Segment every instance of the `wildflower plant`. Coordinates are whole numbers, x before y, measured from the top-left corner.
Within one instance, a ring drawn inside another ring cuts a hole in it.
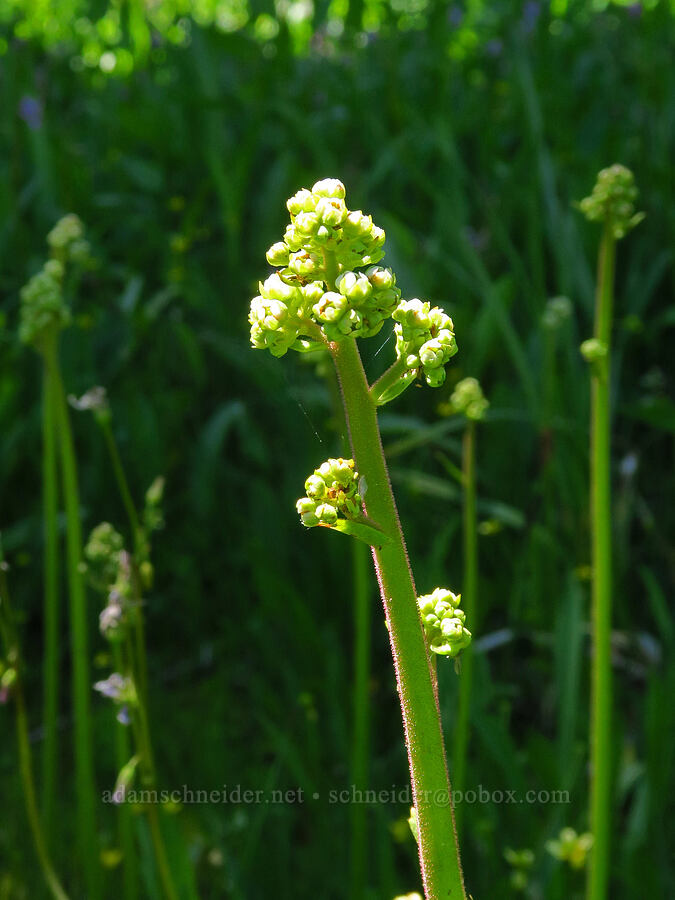
[[[43,753],[43,783],[46,832],[50,832],[54,824],[59,751],[58,719],[59,703],[59,582],[57,517],[59,500],[59,473],[66,517],[67,568],[70,611],[73,704],[75,715],[75,753],[78,847],[88,893],[94,900],[100,895],[95,838],[95,799],[87,623],[87,598],[81,570],[82,542],[77,465],[65,393],[59,363],[59,334],[72,321],[66,290],[72,277],[89,261],[89,245],[84,236],[83,223],[71,213],[59,220],[47,236],[48,258],[42,267],[21,290],[19,335],[22,342],[33,347],[41,356],[43,363],[43,488],[45,547],[45,582],[44,605],[45,638],[44,697],[45,738]]]
[[[266,349],[279,358],[292,349],[302,353],[324,350],[331,354],[339,381],[354,460],[329,459],[305,481],[305,495],[297,503],[303,525],[338,530],[366,541],[372,550],[386,616],[400,694],[418,826],[420,860],[426,898],[465,897],[437,699],[433,646],[457,652],[469,637],[448,591],[433,630],[426,635],[383,453],[376,410],[402,393],[416,380],[436,388],[444,382],[446,364],[457,351],[452,319],[440,308],[418,299],[403,300],[392,270],[379,265],[384,255],[385,235],[368,214],[347,208],[344,185],[336,179],[324,179],[292,196],[286,204],[291,217],[283,238],[269,249],[266,260],[277,270],[261,283],[250,308],[251,343],[255,349]],[[393,320],[396,358],[388,370],[370,386],[366,378],[356,341],[377,335],[388,320]]]
[[[613,316],[616,243],[644,218],[644,213],[635,212],[636,189],[632,172],[623,166],[616,164],[600,171],[591,194],[579,203],[579,208],[589,221],[603,225],[598,260],[594,336],[581,344],[581,353],[589,364],[591,381],[590,464],[592,555],[592,633],[594,649],[592,660],[591,721],[591,783],[590,822],[594,848],[588,873],[587,894],[589,900],[606,900],[609,882],[612,787],[612,667],[611,658],[612,576],[611,442],[610,378],[611,374],[611,340]]]

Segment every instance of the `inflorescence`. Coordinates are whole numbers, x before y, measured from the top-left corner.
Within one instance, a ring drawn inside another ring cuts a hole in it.
[[[417,299],[403,302],[393,271],[376,264],[382,259],[385,232],[360,210],[350,211],[346,206],[344,185],[336,179],[325,179],[316,183],[311,190],[302,189],[287,201],[291,219],[283,239],[268,250],[267,261],[278,269],[259,285],[259,295],[252,300],[249,317],[252,347],[268,349],[274,356],[282,356],[290,349],[308,352],[355,337],[369,337],[378,333],[387,319],[395,320],[396,350],[401,370],[400,377],[377,402],[382,403],[398,395],[417,377],[423,377],[429,386],[439,386],[445,379],[445,365],[457,350],[452,319],[439,308]]]
[[[467,377],[458,382],[450,398],[450,408],[454,413],[463,414],[468,420],[479,421],[484,417],[489,405],[478,380],[472,377]]]
[[[340,519],[356,519],[360,517],[362,499],[359,492],[359,477],[354,467],[354,461],[340,458],[327,460],[308,477],[305,483],[306,496],[298,500],[296,506],[302,522],[306,527],[321,526],[333,527]]]
[[[459,607],[461,595],[455,595],[452,591],[442,588],[436,588],[431,594],[420,596],[417,601],[430,650],[439,655],[454,657],[471,643],[471,633],[465,626],[465,614]]]
[[[633,173],[621,164],[615,164],[600,171],[591,194],[579,202],[579,208],[589,221],[598,222],[606,222],[610,227],[613,237],[618,240],[624,237],[627,233],[644,219],[644,213],[635,211],[634,203],[639,193],[634,183]]]
[[[42,353],[53,336],[69,325],[72,316],[63,296],[63,287],[67,264],[83,265],[89,258],[89,244],[84,238],[83,224],[77,216],[70,214],[60,219],[47,236],[50,257],[39,270],[21,290],[21,316],[19,334],[21,341],[32,345]]]

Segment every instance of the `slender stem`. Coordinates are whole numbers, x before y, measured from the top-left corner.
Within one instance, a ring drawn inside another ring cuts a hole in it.
[[[591,441],[591,510],[593,577],[592,588],[593,636],[591,736],[591,798],[590,819],[595,844],[590,859],[588,886],[588,900],[604,900],[608,895],[611,798],[611,719],[612,697],[611,643],[612,561],[610,463],[610,346],[612,319],[615,254],[615,240],[608,222],[604,229],[599,255],[596,306],[595,337],[607,346],[607,355],[592,366]]]
[[[12,687],[16,713],[17,741],[20,773],[28,818],[40,866],[46,883],[55,900],[68,900],[68,896],[62,886],[53,868],[51,861],[38,807],[33,771],[32,756],[29,737],[28,720],[22,684],[21,665],[18,641],[15,637],[7,583],[4,570],[0,568],[0,622],[3,641],[6,645],[6,654],[16,669],[16,679]],[[0,567],[3,562],[0,555]]]
[[[128,517],[133,539],[135,557],[134,576],[135,581],[139,576],[137,567],[143,560],[147,552],[146,538],[134,503],[110,422],[103,418],[101,425],[113,468],[119,491]],[[135,615],[133,615],[136,646],[135,650],[137,659],[137,688],[142,694],[147,704],[147,660],[145,643],[144,622],[141,603],[140,589],[138,592],[138,603]]]
[[[43,375],[43,440],[42,463],[44,522],[44,563],[45,567],[44,604],[45,657],[43,674],[44,730],[44,742],[42,754],[42,802],[44,821],[47,834],[53,834],[56,775],[59,750],[58,717],[60,680],[59,675],[59,651],[58,526],[57,522],[58,506],[58,481],[56,435],[56,421],[58,397],[55,393],[49,366],[45,364]]]
[[[353,705],[353,730],[351,767],[353,788],[357,791],[364,791],[368,789],[370,751],[370,677],[371,625],[370,592],[368,580],[368,563],[366,546],[355,540],[352,547],[354,598],[354,633],[355,639]],[[369,851],[367,829],[367,805],[355,802],[351,808],[351,888],[350,897],[354,900],[363,900],[367,888]]]
[[[394,362],[373,384],[370,389],[370,393],[376,405],[380,397],[405,374],[407,370],[407,366],[405,358],[401,357]]]
[[[95,792],[90,705],[89,643],[87,629],[87,610],[86,595],[81,566],[82,533],[80,517],[76,462],[65,393],[59,369],[57,352],[55,344],[45,355],[54,392],[54,404],[56,412],[67,529],[67,566],[70,602],[70,616],[74,714],[75,720],[75,756],[78,845],[87,888],[87,897],[92,900],[100,896],[100,886],[95,821]]]
[[[132,713],[132,721],[138,754],[141,758],[141,766],[144,783],[152,792],[156,787],[156,773],[146,706],[144,697],[138,692],[138,701]],[[147,806],[146,812],[158,871],[164,894],[167,900],[178,900],[178,894],[174,885],[155,802],[151,801]],[[135,646],[129,634],[126,641],[129,671],[135,683],[137,676],[137,664],[134,658]]]
[[[140,550],[142,543],[142,531],[138,515],[134,504],[110,422],[105,419],[101,422],[101,426],[112,463],[114,473],[120,493],[129,521],[136,551]]]
[[[440,720],[435,680],[417,608],[417,597],[381,443],[374,400],[371,396],[355,340],[348,339],[331,347],[341,386],[353,453],[358,471],[365,476],[368,488],[366,496],[367,513],[392,540],[382,548],[373,548],[373,555],[388,626],[402,709],[413,791],[418,820],[420,861],[427,900],[465,897]]]
[[[462,588],[462,608],[466,614],[468,626],[471,630],[476,630],[477,582],[478,565],[477,550],[476,477],[475,451],[476,435],[476,423],[468,419],[463,437],[462,458],[462,468],[464,496],[463,511],[463,532],[464,582]],[[454,786],[456,791],[464,792],[469,732],[469,728],[473,672],[473,648],[469,645],[462,654],[458,721],[455,734],[454,757]],[[458,829],[461,829],[463,809],[460,805],[456,813]]]
[[[123,801],[118,807],[118,825],[120,845],[122,851],[124,872],[123,879],[123,894],[124,900],[134,900],[138,896],[137,889],[137,863],[133,838],[131,815],[127,803]],[[127,763],[131,755],[128,728],[122,722],[116,721],[115,728],[116,762],[119,772]],[[113,659],[115,671],[123,674],[124,670],[121,645],[113,641],[112,646]]]

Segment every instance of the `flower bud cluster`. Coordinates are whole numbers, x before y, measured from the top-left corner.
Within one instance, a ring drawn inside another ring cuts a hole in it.
[[[132,570],[131,557],[123,548],[123,539],[113,526],[105,522],[93,529],[84,551],[89,578],[93,586],[107,595],[106,604],[99,616],[99,628],[103,637],[112,642],[122,640],[126,632],[132,600]]]
[[[573,868],[578,870],[584,867],[589,852],[593,844],[593,835],[587,832],[579,835],[572,827],[565,827],[560,832],[558,838],[547,842],[546,847],[547,851],[557,859],[566,862]]]
[[[19,335],[22,342],[32,345],[42,352],[50,338],[68,325],[72,317],[63,297],[63,284],[66,263],[84,264],[90,257],[89,243],[84,239],[84,229],[81,221],[76,215],[70,214],[58,221],[47,237],[50,255],[40,271],[30,279],[20,292],[21,312]]]
[[[307,528],[319,525],[331,527],[336,524],[339,518],[352,519],[360,517],[362,500],[359,491],[359,477],[354,468],[354,460],[336,459],[331,458],[326,461],[308,477],[305,483],[306,496],[297,501],[296,507],[302,522]]]
[[[326,291],[312,308],[312,312],[328,341],[339,341],[348,336],[359,337],[369,337],[375,335],[397,307],[401,294],[392,270],[377,266],[370,266],[365,273],[348,270],[341,273],[336,280],[337,291]]]
[[[274,356],[283,356],[290,348],[304,352],[315,350],[327,341],[340,341],[347,337],[367,337],[378,333],[385,319],[390,317],[401,296],[391,270],[374,265],[382,258],[385,233],[360,211],[350,211],[346,206],[344,185],[336,179],[325,179],[316,183],[311,190],[301,189],[286,203],[292,219],[282,240],[272,245],[267,253],[267,261],[279,270],[259,285],[259,295],[252,300],[249,318],[252,345],[258,349],[268,349]],[[361,267],[368,267],[366,272],[354,271]]]
[[[21,312],[19,335],[21,341],[41,349],[46,338],[67,327],[71,319],[70,312],[63,298],[63,284],[64,268],[62,263],[55,259],[49,259],[37,274],[33,276],[20,292]]]
[[[413,299],[409,301],[402,301],[394,311],[397,357],[405,362],[407,369],[404,379],[412,380],[416,375],[423,375],[428,385],[434,388],[442,385],[445,379],[445,365],[457,351],[457,347],[452,319],[439,307],[431,307],[428,302]]]
[[[437,654],[451,657],[455,656],[471,643],[471,633],[465,626],[465,614],[459,607],[461,595],[455,595],[452,591],[437,587],[431,594],[420,596],[418,600],[418,606],[431,651]]]
[[[287,266],[294,273],[303,277],[309,274],[322,279],[325,272],[324,249],[334,251],[339,265],[343,271],[371,265],[382,259],[385,236],[384,230],[373,224],[372,218],[361,211],[351,211],[345,206],[345,186],[338,179],[324,179],[315,183],[311,190],[302,189],[287,201],[287,207],[291,217],[291,222],[286,229],[283,242],[274,245],[268,252],[268,260],[273,265]]]
[[[618,163],[600,171],[591,195],[580,201],[579,208],[589,221],[608,223],[615,239],[620,239],[644,218],[644,213],[636,213],[634,204],[638,194],[633,174],[629,169]]]
[[[63,262],[70,261],[76,263],[83,264],[90,260],[90,245],[84,238],[84,228],[82,222],[76,214],[68,214],[60,219],[47,235],[47,242],[53,257]]]
[[[489,402],[484,396],[479,382],[474,377],[468,377],[458,382],[450,398],[450,405],[454,412],[465,415],[467,419],[478,421],[482,419],[489,406]]]
[[[84,555],[87,562],[87,572],[93,586],[103,591],[107,590],[117,578],[120,562],[120,555],[123,550],[123,539],[120,533],[108,522],[102,522],[92,530],[84,550]]]

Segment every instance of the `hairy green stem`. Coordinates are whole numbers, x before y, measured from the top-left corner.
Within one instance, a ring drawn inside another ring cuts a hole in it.
[[[389,388],[393,386],[407,371],[406,359],[402,357],[397,359],[381,377],[374,382],[370,389],[371,395],[377,406],[379,400]]]
[[[610,463],[610,355],[615,257],[615,242],[610,223],[606,222],[599,252],[595,323],[595,337],[607,347],[607,355],[592,364],[591,387],[591,514],[593,579],[592,583],[593,641],[591,730],[591,791],[590,820],[594,841],[590,862],[587,895],[590,900],[604,900],[608,895],[610,845],[612,748],[611,743],[612,673],[611,664],[612,566]]]
[[[427,900],[465,897],[439,712],[435,679],[417,608],[417,597],[385,460],[377,421],[376,406],[370,391],[355,340],[347,339],[331,347],[341,386],[352,448],[357,468],[368,484],[365,500],[368,515],[391,538],[391,542],[379,548],[373,548],[373,555],[388,625],[402,709],[413,791],[418,820],[420,861]]]
[[[351,763],[352,783],[356,791],[364,791],[368,789],[370,751],[370,701],[371,612],[370,605],[371,600],[368,579],[368,563],[366,547],[357,541],[352,543],[352,553],[354,596],[354,633],[355,639],[354,664],[352,759]],[[355,900],[361,900],[365,897],[368,879],[368,866],[369,850],[367,828],[367,805],[354,802],[351,807],[351,897]]]
[[[42,461],[44,533],[44,642],[43,697],[44,742],[42,753],[42,805],[45,827],[48,836],[53,833],[57,763],[59,752],[58,716],[60,686],[59,667],[59,609],[58,522],[58,480],[56,434],[56,421],[58,397],[55,393],[49,367],[45,362],[43,376],[43,438]]]
[[[75,763],[78,847],[89,900],[100,897],[99,861],[95,822],[95,787],[90,706],[91,681],[89,667],[89,649],[86,594],[81,566],[82,541],[76,461],[66,399],[59,368],[57,351],[55,344],[45,355],[54,394],[67,529],[67,567],[70,602],[70,614],[73,702],[75,725]]]
[[[17,743],[19,760],[19,767],[27,814],[42,874],[52,896],[57,900],[68,900],[68,896],[62,886],[53,868],[39,812],[33,772],[32,756],[29,736],[28,719],[23,691],[18,640],[15,636],[8,589],[4,570],[0,568],[0,627],[8,660],[15,666],[16,678],[12,686],[12,691],[16,712]],[[0,553],[0,567],[4,564]]]
[[[472,630],[476,627],[476,607],[478,564],[477,543],[476,484],[476,464],[475,460],[476,426],[474,421],[467,420],[463,438],[462,455],[463,509],[463,537],[464,579],[462,589],[462,607],[466,614],[467,622]],[[469,732],[469,727],[473,674],[473,648],[470,644],[462,653],[459,707],[457,726],[455,734],[453,783],[456,791],[464,792]],[[463,810],[461,806],[456,812],[458,829],[461,828]]]

